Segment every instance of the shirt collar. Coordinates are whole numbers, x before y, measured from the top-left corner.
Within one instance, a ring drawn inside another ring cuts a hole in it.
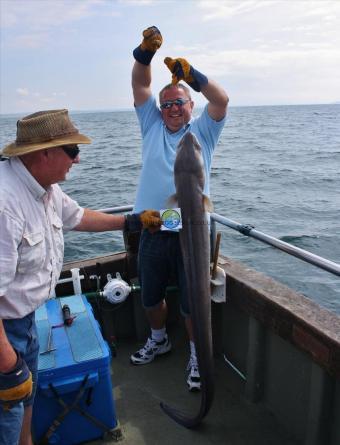
[[[184,134],[190,126],[192,119],[190,119],[190,121],[184,126],[176,132],[172,132],[168,129],[163,120],[163,125],[165,129],[170,136],[174,136],[178,137],[178,135],[184,135]]]
[[[15,174],[18,178],[29,190],[33,196],[37,200],[41,200],[48,192],[48,190],[44,189],[36,180],[27,169],[19,157],[14,157],[9,159],[12,168]]]

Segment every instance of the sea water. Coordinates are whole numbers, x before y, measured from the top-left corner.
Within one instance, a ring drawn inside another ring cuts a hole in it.
[[[253,225],[258,230],[340,264],[340,105],[334,105],[230,107],[227,120],[214,155],[211,172],[211,196],[215,212],[240,223]],[[92,145],[81,147],[81,162],[73,167],[61,188],[82,205],[96,209],[133,204],[141,165],[141,141],[139,125],[135,113],[130,111],[71,113],[72,119],[78,128],[92,139]],[[217,230],[222,232],[221,253],[244,263],[284,283],[330,310],[340,314],[340,278],[224,226],[217,225]],[[92,234],[71,232],[65,235],[65,260],[88,258],[124,249],[121,232],[98,233]],[[2,116],[1,121],[1,147],[15,138],[17,116]]]

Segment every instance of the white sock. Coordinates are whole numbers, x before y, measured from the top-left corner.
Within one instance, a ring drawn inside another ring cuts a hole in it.
[[[190,349],[191,357],[195,358],[196,360],[196,350],[195,345],[193,341],[190,341]]]
[[[159,343],[160,341],[161,343],[164,338],[166,333],[166,329],[165,327],[161,329],[152,329],[151,327],[151,336],[155,341]]]

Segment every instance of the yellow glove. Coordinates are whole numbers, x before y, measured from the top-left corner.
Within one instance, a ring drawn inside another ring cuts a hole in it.
[[[159,48],[162,44],[163,39],[161,34],[158,28],[154,26],[152,26],[143,31],[143,41],[139,46],[134,49],[133,54],[134,58],[140,63],[145,65],[149,65],[154,55]]]
[[[147,50],[155,53],[160,47],[161,46],[163,41],[162,36],[158,28],[154,26],[152,26],[143,31],[143,40],[141,44],[141,49],[143,50]]]
[[[180,58],[173,59],[169,57],[164,58],[164,62],[172,74],[172,84],[175,85],[181,80],[184,80],[191,87],[196,91],[200,92],[202,86],[207,84],[208,80],[206,76],[195,69],[189,63],[186,59]]]
[[[17,351],[17,362],[13,370],[7,373],[0,373],[0,404],[5,408],[11,408],[12,405],[26,399],[31,395],[32,391],[32,375],[27,366],[25,361],[21,357]]]
[[[148,229],[152,233],[158,231],[162,223],[159,211],[153,210],[146,210],[139,213],[125,215],[125,230],[132,232],[140,231],[142,229]]]
[[[144,229],[148,229],[150,233],[153,233],[159,230],[161,225],[162,225],[162,222],[160,218],[160,213],[159,211],[151,210],[145,210],[147,211],[143,211],[140,215],[140,220]]]

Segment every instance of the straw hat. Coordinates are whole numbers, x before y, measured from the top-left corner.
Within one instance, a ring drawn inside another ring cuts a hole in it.
[[[66,109],[54,110],[41,111],[27,116],[22,119],[17,121],[17,133],[16,140],[4,148],[1,154],[6,157],[10,157],[17,156],[48,148],[71,144],[88,144],[92,141],[76,129],[69,117]]]

